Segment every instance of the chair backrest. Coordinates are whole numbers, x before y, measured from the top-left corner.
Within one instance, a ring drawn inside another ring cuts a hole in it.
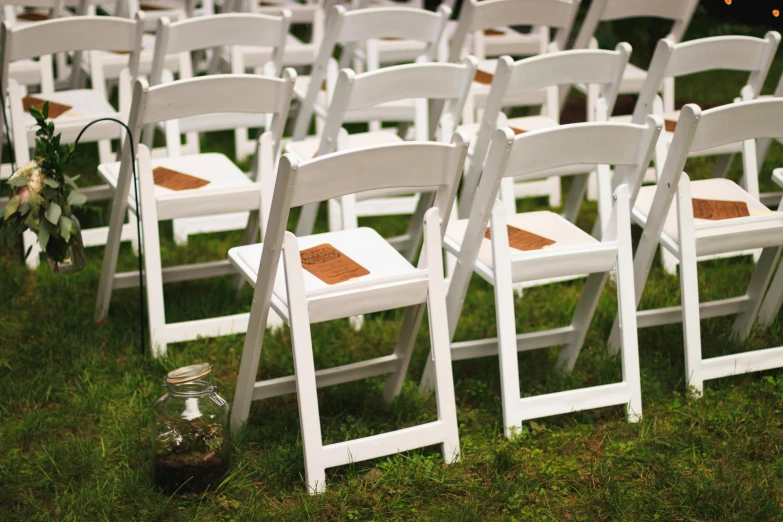
[[[274,139],[273,154],[276,158],[290,105],[296,73],[293,69],[286,69],[280,78],[252,75],[236,75],[230,74],[205,76],[149,87],[147,80],[139,79],[135,83],[128,125],[132,133],[124,141],[117,191],[128,193],[131,179],[131,149],[137,150],[143,128],[148,125],[198,115],[226,113],[272,114],[269,130]]]
[[[370,147],[339,152],[300,163],[291,155],[285,154],[279,162],[270,215],[271,219],[266,228],[254,299],[268,303],[270,298],[289,215],[291,208],[315,203],[342,196],[383,189],[406,188],[425,192],[434,190],[434,206],[440,211],[441,222],[447,224],[468,145],[456,134],[451,143],[416,142]]]
[[[633,115],[633,121],[638,123],[653,110],[653,101],[664,80],[711,70],[726,70],[745,71],[750,73],[746,86],[750,87],[750,97],[758,97],[781,39],[779,32],[770,31],[762,38],[743,36],[724,36],[704,38],[676,44],[668,39],[663,39],[658,42],[648,73],[647,78],[638,98]],[[668,100],[662,110],[668,112],[674,111],[673,100]]]
[[[587,48],[600,22],[636,18],[647,17],[671,20],[673,24],[667,38],[675,42],[681,41],[699,2],[694,0],[593,0],[583,22],[579,33],[573,45],[575,49]]]
[[[442,110],[443,104],[429,104],[432,111],[443,110],[443,115],[432,113],[426,115],[426,121],[416,122],[426,126],[428,140],[434,140],[440,123],[441,136],[451,137],[461,116],[476,70],[477,60],[472,57],[467,57],[462,64],[424,63],[399,65],[359,74],[350,69],[344,69],[340,72],[334,94],[330,103],[318,151],[318,156],[338,150],[338,137],[346,115],[352,111],[357,111],[392,101],[408,99],[441,100],[446,101],[446,108]]]
[[[507,56],[499,58],[474,147],[470,168],[463,187],[463,200],[469,205],[478,183],[488,149],[500,117],[502,108],[513,103],[514,98],[522,94],[547,88],[547,115],[557,121],[560,113],[557,86],[581,84],[600,86],[600,98],[604,100],[607,115],[611,114],[616,101],[620,83],[631,52],[630,44],[620,42],[614,51],[596,50],[576,50],[555,52],[516,61]]]
[[[564,49],[581,0],[465,0],[462,5],[458,22],[450,44],[448,61],[455,62],[461,58],[467,37],[472,33],[497,27],[518,25],[529,26],[542,26],[557,30],[554,39],[559,51]]]
[[[213,59],[220,59],[221,54],[217,48],[236,45],[272,48],[272,55],[270,73],[276,76],[280,73],[286,38],[290,27],[291,12],[283,10],[277,15],[270,15],[239,13],[222,14],[190,18],[174,22],[165,17],[159,19],[156,39],[154,57],[150,75],[150,84],[154,86],[160,83],[166,57],[173,54],[180,55],[180,78],[193,78],[190,56],[191,51],[216,48]]]
[[[327,16],[325,34],[311,72],[308,90],[302,102],[296,122],[293,135],[295,140],[301,140],[306,136],[317,98],[336,47],[340,45],[342,49],[339,68],[351,67],[355,43],[371,39],[398,38],[427,43],[423,56],[428,61],[433,61],[437,53],[438,47],[451,11],[445,6],[440,6],[436,12],[404,7],[380,7],[359,9],[348,12],[344,6],[338,5],[332,7]]]
[[[2,43],[0,50],[0,88],[4,94],[7,90],[9,64],[13,61],[40,57],[61,52],[82,51],[113,51],[129,53],[129,66],[131,77],[135,77],[138,71],[143,25],[140,19],[131,20],[122,18],[103,16],[76,16],[40,22],[26,26],[13,28],[5,21],[0,32]]]

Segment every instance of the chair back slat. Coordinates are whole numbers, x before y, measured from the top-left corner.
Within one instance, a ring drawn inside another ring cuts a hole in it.
[[[79,16],[39,22],[18,28],[6,27],[6,31],[12,31],[10,49],[6,50],[8,62],[32,58],[60,52],[100,50],[129,52],[134,50],[139,37],[138,25],[137,21],[124,18],[101,16]]]
[[[440,38],[444,24],[443,16],[439,13],[404,7],[373,7],[345,12],[342,18],[340,30],[336,38],[336,43],[343,44],[366,40],[372,38],[399,38],[432,43],[436,43]]]
[[[711,37],[682,43],[675,46],[666,71],[665,77],[676,77],[705,71],[722,69],[753,72],[763,68],[763,60],[767,57],[771,45],[777,46],[781,37],[776,33],[770,32],[763,38],[759,38],[743,36],[725,36]]]
[[[286,161],[295,173],[293,194],[291,200],[291,207],[300,206],[346,195],[375,190],[395,188],[412,188],[411,193],[427,188],[446,187],[456,183],[458,173],[468,147],[457,134],[452,144],[425,142],[400,143],[381,147],[371,147],[339,152],[298,164],[293,156],[285,155]]]
[[[201,77],[150,87],[144,98],[144,102],[140,112],[141,124],[157,123],[164,121],[205,114],[228,113],[280,114],[286,112],[293,88],[294,71],[288,68],[281,79],[252,75],[238,75],[230,74]]]
[[[229,45],[242,45],[264,47],[270,47],[277,46],[287,33],[290,23],[291,13],[286,10],[282,10],[279,16],[259,14],[235,13],[221,14],[192,18],[170,23],[165,23],[167,34],[166,54],[173,54]],[[281,23],[286,19],[289,23]]]
[[[690,152],[696,152],[728,144],[741,142],[747,140],[765,138],[783,138],[783,99],[777,98],[770,99],[760,99],[730,104],[703,111],[690,148]]]
[[[641,125],[621,123],[582,123],[527,133],[516,136],[503,177],[515,177],[519,179],[536,179],[540,172],[573,165],[633,165],[638,163],[645,153],[639,147],[645,145],[644,135],[649,131],[649,125]]]
[[[461,64],[432,63],[434,64],[410,64],[380,69],[354,76],[350,99],[346,110],[356,110],[392,101],[406,99],[456,99],[463,95],[466,66]],[[475,61],[472,71],[475,76]]]
[[[596,0],[603,3],[604,5],[600,19],[606,21],[640,17],[650,17],[667,19],[675,21],[680,20],[684,20],[690,17],[691,6],[697,2],[680,0],[656,0],[651,2],[647,0]]]

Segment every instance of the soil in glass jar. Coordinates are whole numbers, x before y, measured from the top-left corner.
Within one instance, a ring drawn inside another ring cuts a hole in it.
[[[164,456],[156,457],[154,465],[154,478],[156,487],[162,492],[168,495],[175,494],[182,495],[205,492],[207,489],[214,490],[225,476],[229,468],[229,457],[214,453],[186,452],[188,453],[174,453]]]

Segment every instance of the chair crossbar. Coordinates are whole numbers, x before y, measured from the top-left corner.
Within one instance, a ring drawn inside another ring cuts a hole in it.
[[[396,370],[399,358],[396,354],[387,356],[316,371],[316,387],[321,388],[392,373]],[[294,375],[260,381],[254,383],[253,400],[257,400],[289,394],[296,393],[296,383]]]
[[[767,348],[748,352],[705,359],[702,363],[702,375],[705,380],[783,367],[783,346],[779,347]]]
[[[163,283],[168,283],[216,277],[227,275],[234,275],[235,271],[228,260],[219,260],[221,261],[208,262],[189,265],[181,265],[162,268]],[[135,287],[139,284],[138,272],[135,271],[131,272],[124,272],[115,274],[113,288],[116,289]]]
[[[567,343],[570,336],[576,331],[572,325],[565,327],[517,335],[517,351],[527,351],[565,344]],[[452,360],[459,360],[496,355],[498,354],[498,338],[490,338],[452,343]]]
[[[434,422],[358,439],[329,445],[321,447],[323,454],[321,458],[325,461],[325,467],[332,467],[390,455],[409,450],[444,443],[444,421],[434,421]],[[452,456],[444,456],[449,463],[453,460]]]
[[[703,319],[734,315],[738,314],[744,311],[747,304],[750,300],[748,296],[740,296],[731,298],[700,303],[700,318]],[[651,310],[640,310],[637,315],[637,324],[638,328],[642,328],[669,324],[673,324],[682,322],[682,306],[674,306]]]
[[[200,337],[215,337],[242,333],[246,332],[249,319],[249,313],[241,313],[232,315],[166,324],[164,328],[163,335],[165,342],[182,342],[195,340]]]
[[[617,405],[625,405],[631,401],[631,389],[629,383],[621,382],[584,389],[572,390],[524,398],[519,401],[517,410],[511,413],[517,424],[527,420],[591,409]],[[642,412],[634,412],[638,415]]]

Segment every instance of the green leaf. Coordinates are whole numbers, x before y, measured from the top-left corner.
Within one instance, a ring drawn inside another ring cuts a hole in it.
[[[54,225],[56,225],[59,219],[62,212],[61,206],[54,202],[50,202],[46,210],[45,216],[48,221]]]
[[[30,210],[32,206],[28,203],[30,202],[26,202],[20,206],[18,210],[19,214],[22,216],[26,215]]]
[[[74,189],[78,189],[78,187],[75,182],[80,176],[78,175],[74,177],[69,177],[71,176],[64,175],[64,180],[66,185]]]
[[[70,237],[71,233],[72,220],[65,216],[61,216],[58,223],[59,227],[60,235],[66,242],[69,242]]]
[[[16,195],[10,199],[4,210],[4,219],[6,220],[17,211],[20,203],[19,197],[20,196]]]
[[[29,112],[33,117],[34,119],[38,120],[42,120],[43,116],[41,112],[38,108],[34,107],[30,107]]]
[[[31,252],[34,245],[31,244],[26,251],[24,257],[25,261],[28,258]]]
[[[70,192],[67,201],[70,206],[82,206],[87,200],[87,196],[82,193],[78,192]]]
[[[42,114],[44,119],[48,119],[49,115],[49,103],[50,102],[46,101],[43,106],[43,109]]]
[[[45,185],[54,188],[60,187],[60,183],[56,180],[47,176],[44,176],[43,180]]]
[[[38,217],[37,212],[30,212],[25,219],[24,224],[29,228],[35,231],[38,231],[40,221]]]
[[[28,179],[24,177],[20,176],[18,177],[9,179],[8,182],[9,185],[16,188],[24,186],[28,184]]]
[[[39,229],[38,238],[41,247],[44,251],[49,240],[50,236],[49,230],[44,225]]]

